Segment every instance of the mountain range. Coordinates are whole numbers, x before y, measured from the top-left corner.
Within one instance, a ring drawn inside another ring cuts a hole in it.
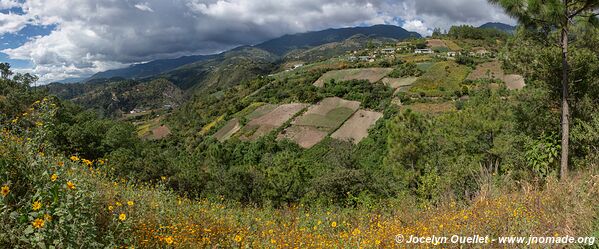
[[[408,31],[400,27],[389,25],[377,25],[369,27],[356,27],[350,28],[330,29],[319,31],[287,35],[252,46],[243,46],[220,54],[187,56],[174,59],[157,60],[139,64],[132,65],[126,68],[118,69],[97,73],[85,81],[120,77],[128,79],[140,79],[158,75],[177,69],[184,66],[203,62],[212,62],[226,60],[231,58],[233,54],[239,54],[240,51],[263,50],[263,57],[272,57],[266,60],[271,61],[279,59],[292,51],[307,49],[329,43],[340,42],[357,35],[362,35],[373,38],[389,38],[401,40],[412,37],[417,38],[421,37],[418,33]],[[182,83],[184,89],[190,84]],[[201,70],[193,74],[204,74]],[[264,55],[264,52],[270,53],[270,55]],[[191,67],[187,66],[187,70]]]

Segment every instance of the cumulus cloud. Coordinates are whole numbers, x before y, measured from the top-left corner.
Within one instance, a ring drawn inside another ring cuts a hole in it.
[[[510,21],[503,13],[483,0],[332,0],[326,1],[314,0],[130,0],[108,1],[86,0],[25,0],[19,3],[24,15],[0,14],[0,32],[13,32],[20,29],[28,22],[34,25],[52,25],[57,27],[46,36],[32,38],[20,47],[2,50],[13,59],[24,59],[32,61],[34,67],[31,72],[38,74],[44,82],[85,75],[134,63],[193,54],[205,54],[219,52],[239,45],[252,44],[286,34],[336,27],[379,24],[383,23],[401,25],[405,28],[426,35],[435,27],[447,28],[454,23],[468,23],[477,24],[489,21]],[[13,0],[0,0],[0,4],[12,7]]]
[[[9,9],[22,6],[21,5],[21,3],[20,3],[16,0],[0,0],[0,10],[5,9]]]
[[[25,27],[27,25],[29,18],[25,16],[12,13],[4,14],[5,13],[0,13],[0,35],[2,35],[6,33],[13,33],[18,31]]]

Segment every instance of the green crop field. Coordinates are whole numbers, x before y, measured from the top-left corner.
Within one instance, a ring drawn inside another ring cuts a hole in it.
[[[470,72],[469,68],[450,61],[445,61],[433,64],[430,69],[412,85],[410,92],[417,93],[423,93],[427,96],[445,96],[449,94],[453,94],[453,92],[461,89],[461,84]]]

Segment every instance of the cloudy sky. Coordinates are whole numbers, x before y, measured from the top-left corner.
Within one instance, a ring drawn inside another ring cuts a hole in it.
[[[17,71],[36,73],[43,83],[70,78],[86,77],[98,72],[156,59],[179,57],[183,55],[216,53],[240,45],[254,44],[286,34],[340,27],[392,24],[427,35],[436,27],[446,29],[455,24],[467,24],[478,25],[492,21],[514,24],[500,9],[481,0],[175,0],[0,0],[0,61],[10,62]]]

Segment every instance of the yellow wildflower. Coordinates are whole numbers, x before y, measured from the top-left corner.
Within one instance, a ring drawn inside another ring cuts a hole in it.
[[[234,240],[238,243],[242,241],[242,237],[239,235],[235,235]]]
[[[169,236],[165,238],[165,242],[170,245],[171,244],[175,241],[174,240],[172,236]]]
[[[133,206],[134,204],[134,202],[132,201],[128,201],[127,204],[129,206]]]
[[[120,219],[118,220],[125,221],[127,217],[126,218],[126,214],[122,213],[121,213],[118,218]]]
[[[5,186],[2,186],[0,190],[0,194],[4,197],[5,197],[9,194],[10,190],[9,186],[7,185],[3,185]]]
[[[42,206],[41,202],[37,201],[35,201],[32,205],[32,210],[36,211],[40,209]]]
[[[336,226],[337,228],[337,224],[334,220],[331,224],[331,227],[335,228]]]
[[[59,163],[58,161],[58,166],[60,166],[60,167],[64,166],[64,162],[60,161]]]
[[[356,228],[352,231],[352,235],[355,236],[357,236],[361,234],[361,231],[357,228]]]
[[[58,176],[59,175],[53,174],[52,173],[51,177],[50,177],[52,182],[55,182],[57,180]]]
[[[118,205],[119,207],[122,206],[122,203],[118,202],[115,203],[117,207]]]
[[[113,211],[114,207],[111,205],[109,205],[108,208],[109,211]]]
[[[45,224],[44,220],[38,218],[36,219],[32,222],[32,226],[36,228],[40,228],[44,227],[44,222]]]
[[[70,157],[70,160],[75,161],[75,162],[80,160],[78,157],[73,155],[73,156]]]
[[[167,177],[166,179],[166,176],[161,176],[161,180],[164,181],[166,181]]]
[[[82,159],[82,161],[85,165],[90,166],[94,163],[93,162],[89,160],[85,159]]]
[[[68,189],[74,190],[76,188],[73,182],[69,181],[66,183]]]

